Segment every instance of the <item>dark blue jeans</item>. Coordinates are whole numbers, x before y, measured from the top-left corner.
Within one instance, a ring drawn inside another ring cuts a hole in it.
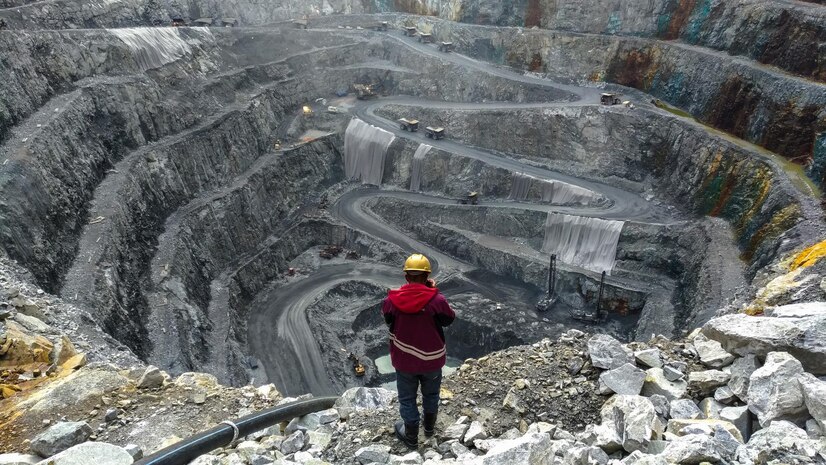
[[[420,415],[416,402],[418,389],[420,384],[423,400],[423,409],[425,413],[438,413],[439,397],[442,374],[441,370],[437,371],[424,373],[416,373],[396,372],[397,378],[397,386],[401,418],[407,424],[418,424],[420,420]]]

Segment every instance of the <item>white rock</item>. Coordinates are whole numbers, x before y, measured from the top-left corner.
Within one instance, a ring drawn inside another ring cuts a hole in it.
[[[355,454],[356,459],[362,464],[365,465],[371,463],[383,464],[388,462],[390,457],[390,447],[388,446],[375,444],[358,449]]]
[[[599,378],[600,382],[602,383],[613,392],[622,395],[639,395],[646,378],[646,373],[629,362],[621,366],[602,373]]]
[[[670,417],[676,419],[696,419],[702,417],[702,412],[693,400],[687,399],[677,399],[670,402]]]
[[[137,387],[140,389],[149,389],[161,387],[165,379],[164,375],[157,367],[150,365],[144,371],[137,383]]]
[[[611,369],[619,367],[627,363],[634,363],[633,353],[617,340],[612,337],[605,334],[596,334],[588,340],[587,346],[590,358],[593,366],[598,368],[607,369]]]
[[[463,437],[462,442],[466,445],[473,445],[474,441],[476,440],[487,439],[487,433],[484,428],[481,422],[477,421],[473,421],[468,428]]]
[[[730,374],[717,370],[705,370],[707,371],[690,372],[688,378],[688,384],[689,388],[703,396],[709,395],[717,388],[726,385],[730,379]]]
[[[726,404],[730,404],[737,400],[737,397],[728,385],[719,388],[715,391],[714,395],[714,399],[721,403]]]
[[[418,452],[414,451],[402,456],[391,456],[389,463],[396,465],[417,465],[422,464],[424,460]]]
[[[336,403],[337,407],[345,407],[357,410],[368,410],[386,408],[390,406],[398,396],[396,392],[381,388],[374,388],[358,387],[349,389],[343,393]]]
[[[808,302],[806,303],[799,303],[780,306],[767,309],[765,313],[768,316],[779,318],[794,318],[813,317],[826,315],[826,302]]]
[[[131,465],[133,461],[132,457],[124,449],[110,444],[94,442],[87,442],[72,447],[58,454],[38,463],[38,465]]]
[[[297,452],[303,449],[306,444],[306,434],[302,431],[297,431],[285,438],[281,444],[281,452],[287,455]]]
[[[16,453],[8,453],[6,454],[0,454],[0,465],[33,465],[41,461],[40,457],[33,455],[22,454]]]
[[[668,465],[668,463],[663,455],[654,455],[646,454],[640,451],[635,451],[620,462],[624,465]]]
[[[663,365],[662,359],[662,355],[660,350],[656,348],[644,350],[634,352],[634,356],[637,363],[650,368],[661,368]]]
[[[652,368],[646,371],[646,379],[642,391],[642,396],[661,395],[670,400],[681,398],[685,395],[687,388],[687,383],[683,381],[670,381],[666,379],[662,368]]]
[[[31,450],[42,457],[49,457],[87,440],[93,432],[92,428],[85,422],[61,422],[52,426],[35,437],[31,442]]]
[[[710,462],[715,463],[720,461],[721,457],[717,450],[717,446],[713,438],[705,435],[687,435],[669,443],[666,447],[662,454],[668,463],[687,464],[698,464],[702,462]]]
[[[191,465],[222,465],[221,459],[217,456],[208,454],[200,456],[188,464]]]
[[[698,419],[692,420],[683,420],[673,419],[668,421],[667,432],[678,436],[682,436],[694,434],[705,434],[711,436],[719,426],[726,430],[740,442],[743,443],[743,438],[736,426],[728,422],[721,420]]]
[[[136,461],[142,458],[144,454],[142,449],[138,445],[134,444],[129,444],[124,446],[124,450],[126,450],[133,458]]]
[[[754,463],[759,456],[762,463],[787,463],[788,456],[816,457],[818,450],[818,444],[810,439],[804,430],[787,421],[778,420],[772,422],[769,426],[754,433],[745,447],[749,459]]]
[[[764,427],[778,419],[796,420],[805,419],[807,411],[800,385],[797,379],[799,375],[803,373],[803,368],[798,360],[786,352],[773,352],[768,354],[764,366],[754,372],[751,377],[748,391],[749,405],[750,410],[757,415],[760,424]]]
[[[639,450],[645,451],[650,440],[659,438],[661,433],[659,421],[654,406],[647,398],[640,396],[631,396],[615,395],[605,403],[601,410],[602,424],[615,427],[616,434],[622,442],[622,447],[628,452]]]
[[[442,437],[448,440],[460,440],[465,434],[468,429],[468,425],[464,424],[454,424],[447,427],[442,433]]]
[[[724,350],[719,342],[709,339],[701,334],[694,339],[693,344],[699,356],[702,363],[707,366],[713,368],[720,368],[728,365],[734,361],[735,357]]]
[[[508,465],[513,464],[536,465],[544,465],[551,462],[553,456],[552,449],[552,442],[549,434],[527,434],[517,439],[500,441],[492,448],[488,452],[481,460],[481,465]]]
[[[719,341],[728,352],[740,355],[752,354],[762,357],[771,352],[784,351],[793,355],[801,362],[807,371],[817,375],[826,374],[826,315],[798,318],[753,317],[743,314],[732,314],[710,320],[703,328],[703,333],[711,339]]]

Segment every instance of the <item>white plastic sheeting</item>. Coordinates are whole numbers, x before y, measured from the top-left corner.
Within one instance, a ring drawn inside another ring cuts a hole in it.
[[[424,163],[424,160],[427,154],[432,148],[432,146],[425,144],[420,144],[415,153],[414,154],[411,165],[411,173],[410,190],[414,192],[420,190],[421,179],[421,175]]]
[[[605,270],[609,276],[613,269],[616,257],[617,245],[625,222],[555,213],[550,213],[546,219],[543,251],[552,254],[556,254],[558,259],[564,263],[600,273]]]
[[[381,185],[384,172],[385,159],[388,148],[395,138],[392,133],[368,124],[360,119],[353,118],[346,129],[344,142],[345,162],[345,174],[348,179],[359,180],[364,184]]]
[[[523,201],[527,200],[531,189],[534,183],[538,183],[541,189],[542,201],[558,205],[567,205],[571,204],[588,205],[603,198],[600,195],[588,189],[564,182],[555,180],[543,180],[521,173],[513,173],[512,183],[509,198],[513,200]]]
[[[155,28],[144,27],[136,28],[107,29],[128,46],[137,64],[144,71],[161,67],[179,59],[191,52],[191,47],[181,36],[177,28]],[[212,35],[208,30],[199,33]]]

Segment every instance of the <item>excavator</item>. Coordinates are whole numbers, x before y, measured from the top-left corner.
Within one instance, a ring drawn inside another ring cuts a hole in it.
[[[352,352],[350,352],[348,358],[352,361],[353,365],[353,369],[356,377],[363,377],[366,372],[364,365],[360,362],[358,357]]]
[[[376,97],[377,96],[371,85],[355,84],[354,88],[357,94],[357,98],[360,100],[364,100]]]

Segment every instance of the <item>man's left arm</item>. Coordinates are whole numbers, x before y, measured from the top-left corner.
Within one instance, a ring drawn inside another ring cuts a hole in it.
[[[455,312],[451,308],[447,301],[444,297],[440,296],[441,297],[437,303],[434,317],[437,323],[442,327],[446,327],[453,323],[455,319]]]

